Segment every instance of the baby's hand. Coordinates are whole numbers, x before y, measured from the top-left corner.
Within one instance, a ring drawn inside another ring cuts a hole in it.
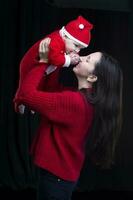
[[[71,59],[71,64],[78,64],[80,61],[80,56],[78,54],[74,53],[70,53],[69,55]]]
[[[47,38],[43,39],[40,43],[39,48],[39,52],[40,62],[43,62],[48,63],[48,58],[49,46],[51,39],[50,38]]]

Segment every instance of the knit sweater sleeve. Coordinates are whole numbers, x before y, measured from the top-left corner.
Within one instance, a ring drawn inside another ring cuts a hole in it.
[[[25,54],[22,59],[20,63],[19,74],[19,84],[14,98],[14,102],[16,101],[19,95],[20,90],[21,86],[22,83],[25,78],[30,71],[31,70],[35,67],[37,67],[41,64],[42,66],[42,63],[39,63],[39,58],[38,60],[39,52],[38,54],[39,45],[40,41],[39,41],[33,45]],[[46,65],[45,63],[44,65]]]
[[[33,70],[31,69],[39,65],[39,45],[40,41],[37,42],[31,47],[30,48],[25,54],[22,59],[20,63],[20,79],[21,79],[20,81],[22,82],[30,70]]]
[[[71,122],[69,121],[73,119],[78,115],[80,115],[81,108],[83,103],[80,93],[72,91],[54,92],[47,92],[39,91],[38,88],[39,83],[44,76],[44,70],[43,66],[39,66],[39,67],[32,70],[28,75],[24,81],[21,89],[20,100],[20,101],[26,105],[27,105],[32,109],[44,116],[53,121],[64,123]]]

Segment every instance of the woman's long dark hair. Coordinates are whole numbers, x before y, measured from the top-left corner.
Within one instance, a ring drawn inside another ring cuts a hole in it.
[[[98,78],[97,82],[94,83],[92,92],[93,91],[91,96],[89,95],[87,96],[88,100],[92,102],[93,103],[95,107],[95,111],[93,123],[91,133],[86,146],[87,152],[95,163],[103,168],[106,168],[111,167],[114,161],[115,149],[121,131],[122,119],[122,83],[123,81],[122,72],[117,61],[106,53],[102,53],[102,56],[100,62],[96,64],[96,66],[94,72],[93,72]]]
[[[90,95],[90,90],[82,89],[81,91],[86,97],[88,101],[94,104],[95,110],[94,118],[91,132],[88,139],[86,146],[86,152],[95,164],[102,168],[107,168],[111,167],[114,161],[115,149],[121,131],[122,117],[122,85],[123,79],[121,70],[117,61],[106,53],[102,53],[102,56],[100,62],[96,64],[95,69],[93,73],[99,78],[93,85],[92,93]],[[78,87],[77,79],[75,75],[72,70],[73,66],[69,68],[62,68],[60,71],[59,82],[65,86]]]

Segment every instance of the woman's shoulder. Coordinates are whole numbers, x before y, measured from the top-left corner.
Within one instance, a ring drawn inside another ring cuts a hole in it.
[[[75,105],[76,107],[76,105],[81,108],[81,106],[84,106],[85,102],[85,97],[84,96],[80,91],[76,90],[66,90],[64,91],[63,91],[59,94],[62,96],[67,99],[70,103]]]

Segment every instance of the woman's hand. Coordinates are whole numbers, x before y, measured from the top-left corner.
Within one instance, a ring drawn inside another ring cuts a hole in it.
[[[48,62],[48,58],[49,46],[51,39],[50,38],[46,38],[44,39],[40,42],[39,49],[39,53],[40,61],[39,62],[49,63]]]

